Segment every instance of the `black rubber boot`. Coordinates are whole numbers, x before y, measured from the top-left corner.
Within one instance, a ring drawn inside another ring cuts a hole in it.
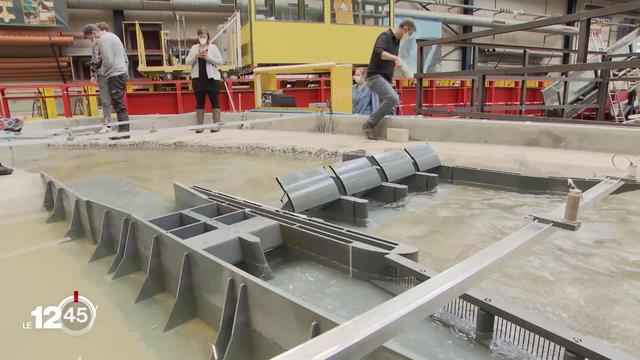
[[[364,123],[362,127],[364,135],[365,135],[367,139],[372,140],[377,140],[377,139],[374,134],[374,128],[372,127],[367,123]]]
[[[130,127],[128,123],[126,124],[119,124],[118,126],[117,135],[109,138],[112,140],[129,139],[131,135],[119,135],[119,133],[129,133]],[[118,122],[128,122],[129,120],[128,114],[124,113],[119,113],[118,112],[117,117]]]
[[[0,163],[0,176],[5,175],[9,175],[13,173],[13,169],[10,168],[5,166]]]

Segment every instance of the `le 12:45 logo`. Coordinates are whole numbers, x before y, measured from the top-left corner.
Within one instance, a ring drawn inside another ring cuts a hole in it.
[[[23,329],[56,329],[61,330],[70,335],[77,336],[83,335],[89,332],[92,328],[95,322],[96,316],[96,308],[90,300],[83,296],[79,296],[78,291],[74,291],[74,295],[64,299],[57,305],[42,307],[44,306],[36,306],[30,314],[33,318],[33,321],[23,322]]]

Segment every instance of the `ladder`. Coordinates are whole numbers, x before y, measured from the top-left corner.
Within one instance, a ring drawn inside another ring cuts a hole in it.
[[[619,93],[619,89],[616,85],[616,81],[610,81],[608,87],[608,95],[610,102],[610,113],[614,117],[616,122],[624,122],[625,120],[624,107],[623,101],[620,100]]]
[[[590,40],[593,44],[593,50],[595,51],[602,52],[606,52],[607,50],[607,46],[604,41],[603,39],[600,31],[593,30],[591,31],[590,32]],[[594,61],[594,59],[598,59],[599,55],[590,55],[592,56],[588,57],[587,62],[589,63]]]
[[[638,72],[638,69],[625,69],[621,71],[614,73],[612,78],[609,82],[607,91],[610,105],[610,113],[614,118],[616,122],[625,122],[625,108],[626,100],[622,101],[619,95],[620,91],[628,91],[636,84],[631,84],[627,80],[621,88],[615,78],[630,76],[636,76]],[[603,52],[607,52],[608,48],[603,39],[600,31],[590,31],[590,38],[593,43],[595,51]],[[597,55],[593,55],[588,59],[588,63],[594,61],[597,57]]]
[[[618,84],[622,81],[611,81],[617,78],[628,77],[636,77],[640,76],[640,69],[636,68],[627,68],[614,73],[612,78],[609,83],[608,93],[611,106],[610,111],[611,115],[615,118],[616,122],[623,122],[626,120],[625,116],[624,105],[628,103],[628,100],[621,101],[619,97],[619,92],[624,91],[628,92],[633,90],[637,85],[638,81],[624,81],[624,85],[622,87]],[[633,104],[629,104],[629,105],[633,106]]]

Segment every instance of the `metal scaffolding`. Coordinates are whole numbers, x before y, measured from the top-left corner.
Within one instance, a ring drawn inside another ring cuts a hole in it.
[[[640,1],[633,1],[624,4],[520,24],[461,34],[441,39],[427,40],[418,40],[418,70],[424,69],[424,55],[428,47],[435,45],[452,45],[473,49],[473,69],[464,71],[429,73],[417,72],[417,113],[424,115],[440,114],[487,119],[519,121],[560,122],[576,122],[590,124],[613,124],[605,119],[607,92],[612,81],[639,81],[639,76],[610,77],[611,72],[640,68],[640,53],[632,53],[613,55],[600,50],[590,52],[589,47],[591,24],[594,19],[634,11],[640,8]],[[572,22],[579,22],[578,49],[564,49],[541,47],[533,47],[504,44],[491,44],[472,41],[475,39],[520,31],[526,31],[552,25],[564,24]],[[424,84],[426,80],[435,80],[445,78],[470,79],[472,83],[472,92],[469,106],[455,108],[427,107],[423,106]],[[520,104],[511,106],[485,106],[485,83],[488,78],[521,81]],[[525,105],[526,89],[524,82],[534,79],[557,80],[564,85],[561,104],[557,105]],[[499,68],[481,68],[477,67],[479,48],[512,49],[522,51],[523,62],[521,67]],[[596,82],[599,90],[597,104],[569,104],[569,89],[568,82],[585,81]],[[541,66],[529,66],[529,56],[531,51],[541,51],[575,55],[577,61],[572,64]],[[567,117],[568,111],[577,108],[597,108],[596,121],[575,120]],[[562,117],[525,116],[525,111],[534,109],[562,109]],[[518,110],[519,114],[499,114],[488,112],[492,110]],[[576,75],[585,72],[593,72],[597,75],[595,79],[585,79]],[[589,55],[602,56],[602,62],[588,62]],[[552,73],[559,73],[559,76],[548,76]],[[626,126],[637,126],[633,124],[622,124]]]

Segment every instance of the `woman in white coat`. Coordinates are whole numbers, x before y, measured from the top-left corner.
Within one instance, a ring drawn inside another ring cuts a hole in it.
[[[202,27],[197,30],[198,39],[198,43],[192,46],[188,55],[185,60],[186,64],[191,66],[191,73],[192,85],[196,100],[196,116],[197,124],[201,126],[204,122],[205,106],[206,97],[208,97],[211,104],[213,123],[216,124],[220,122],[220,111],[218,97],[221,77],[217,67],[223,64],[221,53],[215,45],[210,43],[210,35],[207,27]],[[212,133],[220,129],[216,127],[211,129]],[[200,133],[204,130],[200,129],[195,132]]]

